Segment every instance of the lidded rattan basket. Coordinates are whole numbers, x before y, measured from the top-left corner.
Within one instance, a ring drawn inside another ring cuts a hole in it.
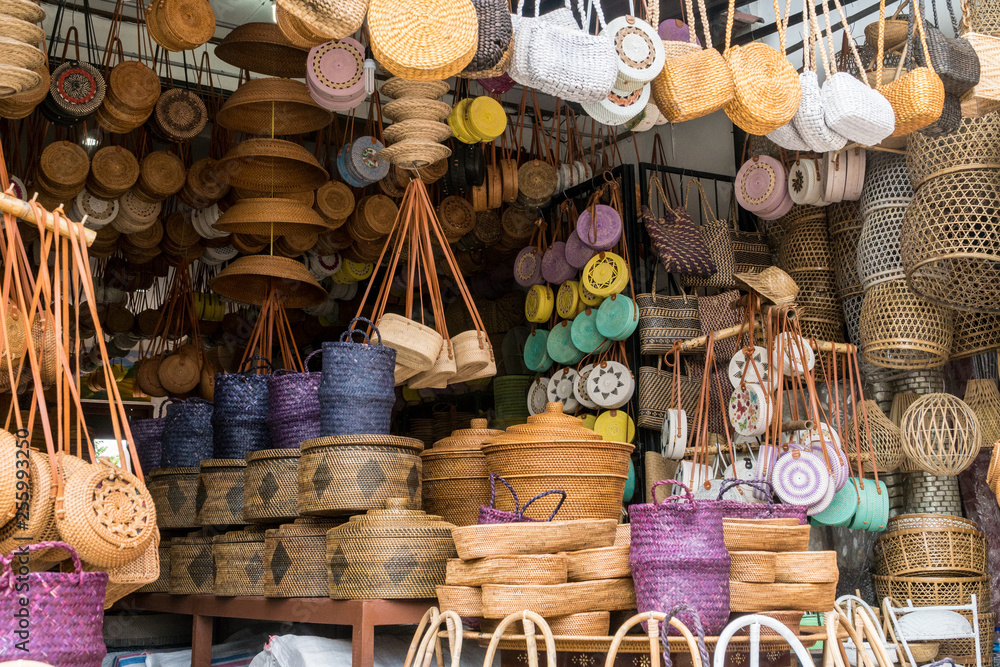
[[[187,468],[164,468],[151,471],[148,475],[147,487],[157,509],[157,523],[163,529],[184,529],[196,527],[196,500],[199,469],[194,467]]]
[[[252,452],[247,455],[244,473],[243,504],[243,515],[246,521],[254,523],[283,523],[292,521],[299,517],[297,505],[298,495],[298,464],[301,450],[296,449],[269,449]]]
[[[394,498],[387,501],[385,509],[368,511],[365,515],[352,517],[348,522],[328,532],[326,538],[326,553],[330,563],[329,584],[330,597],[336,599],[367,599],[430,598],[436,596],[435,587],[445,583],[446,560],[457,556],[451,531],[455,526],[434,515],[407,509],[407,498]]]
[[[231,531],[215,537],[212,549],[215,565],[213,590],[215,596],[263,596],[264,590],[265,528],[258,526],[251,526],[241,530]]]
[[[489,472],[481,445],[504,432],[487,428],[487,419],[472,419],[471,428],[456,430],[448,437],[436,442],[432,448],[424,450],[420,455],[422,462],[422,492],[423,508],[427,513],[441,516],[444,520],[457,526],[473,525],[478,522],[480,506],[489,504]]]
[[[562,413],[562,403],[548,403],[545,412],[527,418],[527,424],[512,426],[483,447],[488,469],[509,481],[519,498],[530,498],[549,490],[564,490],[568,496],[558,513],[559,520],[616,518],[620,516],[624,486],[628,476],[628,461],[634,446],[627,443],[604,441],[599,434],[584,427],[579,419]],[[554,510],[558,500],[556,496],[538,500],[538,516],[548,515]],[[505,495],[498,499],[497,508],[506,511],[514,511],[513,500]]]
[[[168,590],[173,595],[212,594],[214,582],[214,560],[212,550],[213,537],[206,535],[199,531],[183,537],[173,538],[170,548],[170,570]]]
[[[302,597],[328,597],[328,567],[326,555],[326,535],[329,530],[341,524],[343,520],[304,517],[266,532],[265,545],[264,596],[279,598]]]
[[[201,461],[197,485],[195,502],[196,514],[195,519],[199,526],[231,526],[245,523],[242,511],[245,461],[241,459],[209,459]]]

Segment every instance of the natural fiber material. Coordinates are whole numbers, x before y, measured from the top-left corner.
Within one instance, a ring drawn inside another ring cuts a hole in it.
[[[293,597],[327,597],[329,593],[328,582],[329,568],[326,556],[326,533],[340,524],[336,521],[301,518],[290,524],[284,524],[280,528],[267,531],[265,541],[264,595],[268,597],[286,598]]]
[[[185,537],[173,538],[170,549],[170,574],[168,586],[169,593],[175,595],[212,594],[214,581],[214,562],[212,550],[212,537],[195,532]]]
[[[151,472],[148,477],[148,488],[157,510],[157,522],[162,529],[183,529],[195,527],[195,506],[199,467],[189,467],[187,468],[165,468]]]
[[[418,2],[388,2],[384,0],[376,0],[371,3],[367,16],[372,50],[377,61],[393,74],[402,78],[419,81],[445,79],[461,71],[474,59],[478,46],[478,21],[473,3],[465,0],[434,5]]]
[[[905,156],[881,151],[868,151],[866,157],[865,183],[860,201],[860,215],[865,218],[873,211],[880,208],[899,207],[907,207],[914,195],[907,167]]]
[[[147,473],[161,467],[161,458],[162,436],[166,418],[159,418],[131,421],[129,425],[136,451],[139,456],[139,465],[143,472]]]
[[[586,520],[489,524],[461,527],[454,529],[452,533],[458,556],[464,560],[502,556],[548,554],[614,546],[616,520],[601,520]]]
[[[325,436],[337,436],[361,433],[388,434],[392,406],[395,402],[394,371],[398,351],[387,345],[383,345],[381,331],[375,328],[379,342],[373,342],[361,328],[343,333],[339,342],[324,342],[323,347],[323,376],[319,391],[321,418],[321,433]],[[353,342],[354,330],[363,335],[363,342]]]
[[[445,583],[445,560],[456,555],[450,530],[455,526],[423,512],[406,509],[409,502],[407,498],[393,498],[386,501],[385,509],[369,511],[365,516],[356,516],[327,534],[326,547],[330,565],[329,594],[333,599],[411,598],[435,597],[435,587]]]
[[[215,538],[212,550],[215,568],[214,575],[213,594],[217,596],[262,596],[264,592],[263,580],[264,576],[265,532],[263,528],[247,528],[249,529],[228,532]]]
[[[724,518],[722,522],[726,549],[730,551],[758,551],[789,552],[804,551],[808,550],[809,534],[808,526],[799,524],[797,519],[788,518],[768,519],[746,519]]]
[[[825,609],[834,606],[836,595],[836,583],[786,583],[760,584],[731,581],[730,586],[730,607],[733,612],[746,613],[786,610],[806,611],[814,609]]]
[[[970,379],[967,385],[964,401],[975,414],[981,430],[981,440],[983,448],[993,447],[1000,439],[1000,391],[998,391],[996,381],[992,379],[984,380]]]
[[[219,111],[217,117],[217,122],[228,129],[248,134],[269,135],[273,132],[276,136],[310,133],[330,123],[331,113],[316,103],[310,95],[307,85],[302,82],[284,78],[263,78],[251,80],[240,85]]]
[[[436,596],[438,600],[438,605],[442,612],[453,611],[464,618],[481,618],[483,614],[482,599],[482,592],[480,588],[459,586],[439,585],[436,588]]]
[[[804,215],[789,226],[782,241],[779,256],[780,265],[786,271],[793,274],[798,271],[817,270],[833,270],[832,248],[827,227],[826,212],[824,208],[815,207],[812,215]]]
[[[268,421],[268,395],[269,377],[248,371],[234,374],[219,374],[215,376],[214,410],[212,420],[214,439],[213,459],[244,459],[249,452],[271,448],[270,432]]]
[[[529,608],[547,616],[558,616],[597,611],[617,611],[634,609],[636,604],[635,592],[631,578],[623,578],[569,583],[550,586],[528,585],[487,585],[482,587],[483,597],[483,617],[501,619],[512,613]]]
[[[301,442],[318,437],[320,433],[320,416],[319,389],[322,377],[321,372],[283,373],[277,372],[270,377],[268,392],[268,423],[270,434],[271,446],[278,448],[298,448]]]
[[[860,333],[864,360],[876,366],[905,370],[910,369],[936,368],[945,364],[949,356],[952,342],[952,312],[928,301],[912,292],[903,280],[892,280],[876,285],[865,293],[860,318]]]
[[[451,586],[478,587],[488,584],[521,584],[554,585],[568,582],[568,557],[564,554],[545,554],[538,555],[502,556],[482,558],[471,560],[449,559],[446,565],[446,584]]]
[[[389,498],[407,498],[411,509],[421,507],[421,461],[419,455],[424,443],[414,439],[382,435],[354,435],[319,438],[303,442],[298,474],[299,490],[298,508],[301,514],[332,515],[354,513],[384,507]]]
[[[153,541],[149,543],[139,557],[123,565],[106,569],[109,577],[104,603],[104,608],[109,609],[114,603],[136,591],[145,585],[158,579],[160,572],[160,538],[158,532]],[[98,567],[84,564],[85,571],[99,571]],[[68,562],[63,562],[62,567],[65,572],[68,568]]]
[[[729,49],[724,55],[733,73],[734,91],[733,100],[724,107],[727,116],[744,131],[751,134],[764,135],[787,124],[794,116],[799,106],[801,90],[797,73],[782,53],[763,43],[752,43]]]
[[[472,525],[478,522],[480,507],[488,503],[490,494],[489,475],[485,457],[481,450],[481,444],[503,432],[486,429],[486,420],[474,420],[468,436],[464,436],[462,431],[456,431],[451,438],[438,442],[433,449],[426,450],[421,453],[422,465],[422,489],[423,507],[428,513],[441,516],[444,520],[457,526]],[[464,444],[449,444],[452,439],[469,437]]]
[[[39,541],[51,535],[50,529],[53,524],[53,504],[51,498],[52,479],[49,458],[37,450],[30,450],[28,472],[31,487],[18,490],[21,515],[10,521],[0,528],[0,553],[7,554],[24,545]],[[39,550],[34,556],[34,560],[48,559],[49,555],[47,551]],[[84,539],[91,537],[84,526],[84,530],[78,531],[78,536]],[[25,490],[27,493],[27,508],[23,506]],[[78,520],[86,522],[86,512]],[[27,519],[23,518],[25,508],[27,512]],[[22,462],[19,470],[24,470]]]
[[[271,76],[304,79],[306,75],[306,65],[305,60],[308,50],[291,44],[283,34],[275,23],[245,23],[232,29],[216,47],[216,56],[235,67]]]
[[[697,297],[685,295],[671,296],[654,294],[638,294],[635,301],[639,311],[639,334],[642,354],[665,354],[670,350],[674,342],[697,337],[701,335],[697,301]]]
[[[1000,236],[982,222],[994,217],[999,212],[996,203],[1000,197],[1000,169],[976,169],[944,174],[929,180],[922,186],[907,210],[901,233],[901,255],[909,287],[922,296],[938,304],[958,309],[1000,313],[1000,276],[994,266],[996,257],[1000,256]]]
[[[314,306],[325,301],[327,294],[302,263],[289,258],[267,255],[256,255],[236,258],[209,283],[212,290],[225,297],[239,302],[260,305],[266,300],[272,289],[277,291],[286,308],[298,308]]]
[[[201,462],[196,493],[196,524],[204,526],[227,526],[245,523],[242,515],[245,460],[231,459],[209,459]]]
[[[900,428],[902,435],[902,448],[909,462],[918,469],[936,475],[957,475],[974,461],[980,450],[982,439],[982,432],[976,415],[968,405],[956,397],[943,393],[934,393],[923,396],[912,404],[903,415]]]
[[[966,311],[955,311],[954,316],[954,333],[950,359],[960,359],[995,350],[1000,348],[1000,315],[989,313],[977,313]],[[984,440],[984,446],[990,441]]]
[[[567,553],[567,575],[569,581],[587,581],[601,579],[612,579],[630,577],[629,559],[629,549],[628,545],[622,545]]]
[[[980,614],[989,610],[991,597],[988,577],[963,577],[959,578],[939,577],[910,577],[873,575],[872,580],[875,592],[879,599],[891,597],[897,600],[911,600],[914,606],[954,605],[969,604],[971,593],[976,595]]]
[[[167,593],[169,584],[170,562],[170,548],[171,540],[162,540],[158,548],[159,574],[156,580],[141,587],[137,592],[142,593]]]
[[[875,573],[884,576],[934,577],[985,576],[987,572],[986,552],[987,548],[985,535],[971,521],[945,515],[900,515],[890,520],[887,530],[874,544]]]
[[[780,583],[809,583],[820,584],[831,583],[836,584],[839,579],[839,570],[837,562],[837,553],[833,551],[805,551],[803,552],[785,552],[775,554],[776,573],[775,582]]]
[[[162,439],[162,465],[166,468],[196,468],[203,459],[211,458],[213,449],[213,431],[212,426],[213,404],[200,399],[194,398],[185,401],[172,403],[167,406]]]
[[[731,561],[729,577],[731,581],[741,581],[749,583],[771,583],[775,582],[776,554],[771,552],[755,551],[732,551],[730,555]]]
[[[942,137],[932,138],[919,133],[912,134],[908,137],[906,159],[912,186],[915,190],[933,177],[969,169],[1000,168],[1000,151],[990,139],[1000,128],[1000,115],[990,114],[980,118],[965,118],[956,131]]]
[[[906,209],[905,207],[887,207],[878,209],[865,216],[860,240],[857,245],[857,273],[862,287],[867,290],[877,284],[891,280],[897,280],[905,278],[900,251],[900,234]]]
[[[858,451],[860,451],[860,462],[866,471],[877,469],[880,474],[894,471],[901,465],[904,459],[901,442],[901,434],[899,429],[882,411],[875,401],[867,400],[865,404],[867,421],[859,409],[858,413],[857,430],[852,415],[846,419],[843,434],[844,450],[849,460],[856,465],[859,461]],[[866,423],[871,440],[871,450],[865,437]],[[855,432],[861,436],[860,448],[856,442]],[[874,451],[874,466],[871,458]]]
[[[833,203],[827,207],[827,221],[833,253],[833,259],[839,296],[842,298],[861,293],[861,284],[857,269],[857,251],[862,229],[862,219],[860,215],[859,202],[855,201]]]
[[[255,138],[246,140],[230,150],[220,162],[220,173],[231,186],[251,190],[281,194],[315,190],[329,180],[329,175],[318,163],[315,157],[300,145],[285,140],[268,138]]]
[[[297,475],[300,452],[296,449],[273,449],[256,451],[247,455],[243,491],[243,517],[248,521],[255,523],[276,523],[292,521],[298,517],[297,501],[298,495],[298,482]]]

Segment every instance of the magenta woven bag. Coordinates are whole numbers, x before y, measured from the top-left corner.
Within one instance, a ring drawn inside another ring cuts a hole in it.
[[[60,667],[99,667],[107,652],[103,639],[104,602],[108,576],[107,572],[83,572],[80,559],[75,549],[66,543],[53,541],[35,544],[16,550],[6,557],[0,557],[0,660],[24,659],[46,663]],[[52,548],[64,549],[73,558],[74,572],[28,572],[26,562],[22,566],[21,557],[30,552]]]
[[[541,520],[525,516],[525,512],[534,501],[552,494],[561,494],[561,499],[546,521],[552,521],[566,499],[567,495],[564,491],[553,490],[544,492],[531,499],[521,507],[517,496],[512,486],[505,480],[495,473],[490,473],[490,479],[491,491],[490,506],[480,506],[479,524],[501,524],[523,522],[537,522]],[[514,502],[515,512],[509,512],[496,509],[496,493],[495,484],[497,480],[503,483],[510,492]]]
[[[753,519],[796,518],[800,524],[805,524],[807,520],[807,507],[798,505],[773,502],[773,486],[766,480],[754,480],[726,479],[721,484],[718,499],[715,504],[719,506],[724,518]],[[728,491],[740,485],[750,486],[757,490],[765,499],[765,503],[747,503],[731,500],[723,500],[723,495]]]
[[[685,489],[685,496],[673,496],[662,501],[630,506],[631,540],[629,559],[639,612],[651,611],[668,612],[680,605],[687,605],[697,611],[706,633],[715,636],[725,627],[729,617],[729,585],[730,557],[724,543],[722,521],[722,509],[717,502],[696,501],[689,488],[675,480],[665,480],[653,484],[653,491],[662,484],[675,484]],[[686,624],[693,622],[682,614],[678,617]]]

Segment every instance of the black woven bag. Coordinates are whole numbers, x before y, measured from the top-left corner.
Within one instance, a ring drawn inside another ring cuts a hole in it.
[[[937,3],[932,3],[934,25],[924,19],[927,47],[932,67],[942,81],[946,94],[960,97],[979,83],[980,75],[980,63],[979,58],[971,44],[961,37],[949,38],[938,28]],[[918,66],[926,66],[923,49],[909,40],[913,54],[914,60]],[[951,1],[948,0],[947,6],[955,33],[959,33]],[[912,19],[908,28],[908,40],[912,31]],[[925,17],[923,4],[921,0],[920,13]],[[939,136],[946,131],[939,134],[929,136]],[[947,111],[947,99],[945,106]]]

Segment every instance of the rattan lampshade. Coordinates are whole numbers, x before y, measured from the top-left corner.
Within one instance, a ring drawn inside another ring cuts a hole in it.
[[[251,255],[237,258],[217,275],[210,284],[212,290],[225,297],[239,302],[260,305],[265,301],[271,289],[276,289],[285,307],[290,308],[300,308],[318,305],[326,299],[326,292],[302,263],[288,258],[265,255]]]
[[[233,187],[276,194],[302,192],[317,189],[329,180],[329,175],[319,164],[314,155],[300,145],[281,139],[257,138],[244,141],[229,151],[219,163],[219,175]]]
[[[293,45],[284,35],[275,23],[247,23],[233,28],[215,49],[215,56],[235,67],[270,76],[304,79],[306,75],[306,60],[309,50]]]
[[[908,460],[915,468],[934,475],[957,475],[974,461],[981,447],[982,433],[977,416],[965,402],[952,395],[943,393],[934,393],[923,396],[912,404],[903,415],[900,429],[902,448]]]
[[[329,125],[333,115],[314,101],[305,83],[285,78],[263,78],[251,80],[240,85],[219,111],[216,120],[222,127],[247,134],[278,135],[307,134]]]
[[[230,233],[258,234],[279,236],[321,232],[330,229],[322,217],[311,208],[291,199],[275,198],[249,198],[239,200],[223,213],[213,226],[218,230]]]

